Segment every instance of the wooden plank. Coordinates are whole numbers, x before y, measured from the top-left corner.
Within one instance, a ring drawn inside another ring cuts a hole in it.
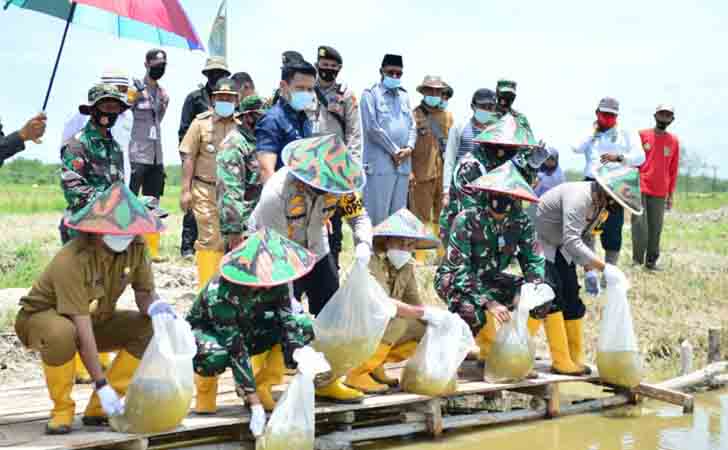
[[[632,401],[629,395],[619,394],[613,396],[562,406],[560,412],[560,416],[583,414],[597,412],[609,408],[626,405]]]
[[[693,396],[674,390],[662,388],[656,385],[642,383],[632,390],[636,394],[683,407],[683,412],[688,413],[693,412],[694,402]]]
[[[331,443],[335,443],[339,445],[343,443],[349,443],[388,438],[424,432],[428,431],[425,422],[415,423],[389,425],[385,426],[356,429],[346,432],[336,432],[319,437],[315,448],[319,449],[330,448]],[[336,449],[341,447],[332,447]]]
[[[426,405],[426,409],[425,414],[427,429],[431,436],[436,439],[441,438],[443,431],[443,421],[441,401],[438,397],[429,401]]]
[[[506,412],[498,412],[494,413],[488,412],[481,412],[473,414],[464,415],[450,416],[443,418],[443,424],[445,429],[453,429],[458,428],[514,422],[519,422],[544,418],[546,414],[546,409],[541,409],[537,410],[521,410]]]

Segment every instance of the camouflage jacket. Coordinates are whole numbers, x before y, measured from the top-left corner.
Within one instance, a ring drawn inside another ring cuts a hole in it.
[[[90,120],[87,125],[61,148],[61,186],[70,212],[75,212],[82,208],[94,199],[95,195],[102,192],[118,181],[124,182],[123,169],[123,154],[119,144],[112,138],[104,138]]]
[[[260,197],[262,187],[258,162],[255,151],[255,137],[241,129],[241,132],[229,134],[222,143],[221,149],[217,155],[217,201],[220,220],[220,229],[223,236],[231,234],[243,234],[246,230],[246,224]]]
[[[534,226],[527,215],[519,208],[512,209],[502,222],[497,222],[481,208],[469,208],[457,215],[453,223],[453,229],[446,255],[435,276],[435,284],[439,295],[450,303],[457,302],[468,302],[475,305],[483,305],[487,302],[500,300],[498,281],[515,256],[518,261],[522,272],[527,281],[541,280],[544,276],[545,260],[537,245]]]

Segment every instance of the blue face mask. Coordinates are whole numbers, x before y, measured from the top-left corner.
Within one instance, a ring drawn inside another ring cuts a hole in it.
[[[220,101],[216,101],[214,106],[214,110],[217,115],[221,117],[226,118],[232,116],[234,112],[235,108],[235,104],[232,102]]]
[[[385,76],[382,82],[383,86],[387,89],[395,89],[399,88],[401,84],[401,80],[400,79],[387,76]]]
[[[495,116],[495,112],[479,109],[475,109],[474,112],[474,117],[478,122],[482,124],[487,122],[494,118]]]
[[[298,91],[291,93],[291,98],[289,103],[292,108],[297,111],[302,111],[313,102],[313,94],[309,92]]]
[[[425,96],[424,99],[424,103],[428,106],[433,107],[433,108],[438,106],[441,102],[441,97],[433,96]]]
[[[443,110],[446,110],[448,105],[448,101],[446,100],[441,100],[440,105],[439,103],[439,108]]]

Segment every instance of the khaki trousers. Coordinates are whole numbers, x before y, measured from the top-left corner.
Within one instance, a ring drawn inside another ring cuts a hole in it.
[[[438,222],[442,206],[442,176],[431,180],[414,182],[410,186],[410,210],[417,216],[419,220],[426,224]]]
[[[216,186],[197,180],[193,180],[192,184],[193,210],[198,230],[198,238],[194,248],[198,251],[203,250],[224,252],[224,246],[220,231],[220,226],[219,213],[216,200]]]

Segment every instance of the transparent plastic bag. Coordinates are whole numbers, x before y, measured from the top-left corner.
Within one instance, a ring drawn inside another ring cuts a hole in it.
[[[336,377],[346,374],[350,369],[360,366],[375,353],[390,320],[396,313],[396,307],[383,289],[362,263],[355,262],[346,281],[332,297],[314,320],[315,340],[312,344],[315,349],[323,353],[331,366],[331,370]]]
[[[630,286],[628,280],[622,275],[620,282],[607,286],[607,301],[603,308],[597,352],[597,365],[600,377],[604,381],[610,384],[631,388],[637,386],[643,378],[642,358],[639,352],[638,342],[634,330],[630,306],[627,295]]]
[[[448,313],[447,319],[437,326],[428,325],[426,332],[419,344],[415,354],[406,364],[402,378],[402,389],[407,392],[431,396],[438,396],[453,393],[457,387],[457,371],[469,352],[475,345],[471,330],[465,322],[456,314]]]
[[[532,370],[534,363],[534,354],[527,326],[530,311],[553,299],[555,295],[551,287],[544,283],[537,284],[527,283],[522,286],[520,292],[520,299],[515,313],[510,321],[502,325],[497,332],[496,337],[486,362],[486,378],[490,381],[516,381],[524,379]]]
[[[170,319],[155,317],[152,320],[154,334],[144,354],[139,367],[136,371],[126,394],[124,414],[110,418],[110,424],[115,431],[129,433],[156,433],[168,431],[177,427],[188,414],[194,387],[192,361],[197,349],[189,323],[182,318]]]
[[[316,352],[310,347],[305,347],[294,351],[293,357],[298,366],[298,374],[293,378],[286,391],[277,404],[266,426],[263,436],[256,441],[256,450],[285,450],[289,449],[306,450],[313,450],[315,438],[315,396],[314,379],[317,374],[329,371],[330,367],[323,354]]]

